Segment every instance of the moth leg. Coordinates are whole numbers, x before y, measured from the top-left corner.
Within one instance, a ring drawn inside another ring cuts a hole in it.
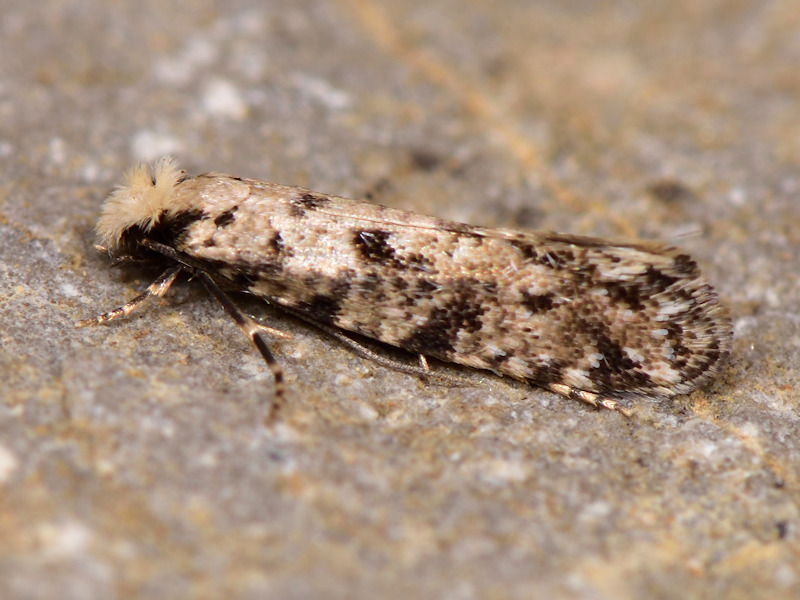
[[[127,303],[110,311],[90,319],[81,320],[76,323],[76,327],[83,327],[93,325],[98,325],[105,322],[113,320],[121,316],[126,316],[151,297],[162,297],[169,289],[184,266],[176,265],[165,270],[157,279],[152,282],[144,292]]]
[[[549,384],[547,388],[558,394],[571,399],[578,400],[597,408],[602,408],[619,413],[626,417],[631,417],[631,412],[614,400],[602,396],[596,393],[581,390],[562,384]]]
[[[296,310],[286,306],[274,304],[280,309],[305,322],[332,337],[351,349],[359,355],[380,365],[401,372],[417,376],[436,379],[457,385],[470,384],[475,383],[464,377],[459,377],[443,373],[437,373],[430,371],[426,361],[425,367],[410,365],[406,363],[388,358],[368,348],[336,328],[319,322]]]
[[[247,336],[263,358],[273,377],[274,385],[274,394],[265,420],[266,426],[271,426],[276,421],[281,410],[285,404],[285,383],[282,369],[268,348],[265,338],[265,333],[273,333],[277,331],[261,325],[238,308],[205,272],[199,271],[197,275],[211,295],[220,303],[225,311],[233,320],[243,333]],[[277,332],[285,337],[287,336],[281,332]]]
[[[95,249],[99,252],[108,256],[111,260],[111,268],[116,268],[125,265],[142,265],[148,262],[146,259],[138,258],[128,255],[115,256],[109,252],[107,247],[100,245],[94,245]]]
[[[419,354],[419,360],[420,366],[425,372],[429,372],[430,368],[428,364],[427,359],[424,354]]]

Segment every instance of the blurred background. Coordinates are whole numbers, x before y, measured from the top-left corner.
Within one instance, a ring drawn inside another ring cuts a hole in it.
[[[800,590],[799,352],[800,12],[793,0],[696,2],[403,0],[49,1],[40,3],[0,0],[0,540],[0,595],[4,598],[487,598],[798,597]],[[289,402],[284,423],[270,431],[261,425],[272,387],[268,371],[218,306],[190,281],[129,317],[105,326],[76,330],[73,322],[107,310],[143,291],[152,274],[116,270],[93,248],[93,229],[102,201],[129,165],[172,153],[190,173],[214,170],[296,185],[477,224],[669,241],[694,255],[733,314],[736,332],[733,359],[711,387],[672,401],[634,400],[631,421],[486,373],[467,373],[467,386],[440,386],[375,365],[259,302],[237,298],[250,313],[293,336],[272,346],[287,375]]]

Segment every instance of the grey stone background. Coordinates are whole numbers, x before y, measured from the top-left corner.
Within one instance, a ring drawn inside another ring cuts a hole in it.
[[[55,0],[41,3],[4,0],[0,13],[0,598],[166,598],[796,598],[800,593],[800,357],[800,170],[800,12],[794,0],[697,2],[402,0],[139,1]],[[287,375],[290,403],[283,423],[271,431],[260,425],[271,391],[270,375],[235,327],[199,286],[187,282],[124,321],[78,330],[72,323],[111,308],[144,289],[150,273],[115,270],[92,248],[93,228],[103,198],[129,164],[174,153],[189,172],[216,170],[293,184],[478,224],[672,241],[695,255],[731,310],[736,327],[733,357],[718,379],[706,389],[669,402],[637,401],[631,421],[486,373],[468,373],[474,385],[441,387],[377,366],[258,302],[239,297],[242,307],[294,336],[272,346]]]

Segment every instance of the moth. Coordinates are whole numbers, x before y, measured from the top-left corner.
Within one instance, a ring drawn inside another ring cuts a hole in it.
[[[653,242],[620,242],[567,234],[478,227],[293,187],[215,173],[187,176],[170,157],[150,166],[134,166],[106,201],[96,228],[100,248],[116,261],[144,263],[161,269],[161,273],[143,294],[124,305],[77,325],[99,324],[128,314],[148,298],[163,296],[182,270],[198,278],[251,340],[274,374],[275,390],[272,414],[284,400],[283,374],[267,345],[269,331],[239,309],[225,291],[249,293],[312,323],[372,358],[376,357],[345,332],[351,332],[425,356],[506,375],[597,407],[626,412],[616,399],[632,396],[670,397],[692,391],[717,373],[731,350],[731,321],[693,259],[679,249]],[[417,374],[429,373],[425,364],[402,369]]]

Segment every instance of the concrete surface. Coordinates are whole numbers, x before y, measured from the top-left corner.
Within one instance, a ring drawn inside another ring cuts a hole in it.
[[[795,1],[637,2],[406,0],[143,1],[53,0],[44,4],[0,1],[0,570],[0,598],[177,598],[795,598],[800,596],[800,258],[800,12]],[[670,402],[637,401],[631,421],[480,372],[464,387],[435,386],[367,362],[322,335],[253,301],[238,299],[251,312],[294,336],[272,346],[287,375],[290,403],[283,423],[271,432],[260,425],[272,386],[268,373],[236,328],[196,284],[185,283],[125,321],[79,330],[72,323],[108,309],[142,291],[151,273],[114,271],[92,247],[94,223],[104,196],[131,162],[175,154],[189,171],[219,170],[318,189],[489,226],[500,225],[674,241],[696,256],[735,317],[734,357],[717,381],[706,389]]]

